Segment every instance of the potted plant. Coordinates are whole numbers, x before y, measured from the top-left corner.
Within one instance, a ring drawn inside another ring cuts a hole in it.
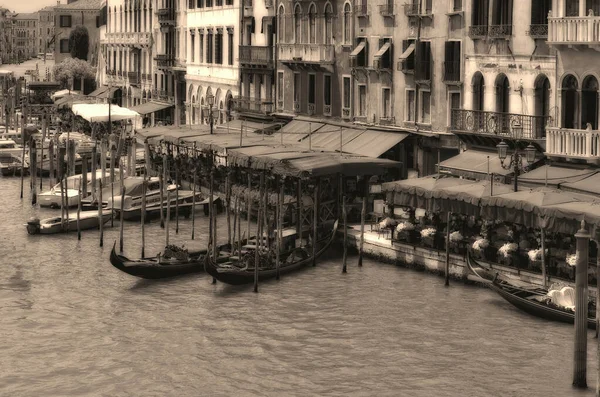
[[[539,269],[541,268],[542,250],[540,249],[532,249],[528,251],[528,255],[530,266],[534,269]]]
[[[459,254],[464,253],[464,250],[461,244],[463,240],[463,235],[458,231],[454,231],[450,233],[449,237],[450,247],[455,253]]]
[[[472,246],[472,251],[476,257],[481,258],[488,259],[487,252],[490,248],[490,244],[489,240],[481,236],[478,236],[474,242]]]
[[[519,267],[518,252],[518,244],[514,243],[506,243],[498,249],[498,259],[500,263],[503,263],[509,266],[514,266]]]
[[[434,248],[436,247],[436,243],[435,239],[437,232],[436,228],[431,227],[427,227],[423,229],[422,229],[420,233],[421,237],[421,240],[425,246],[429,247]]]
[[[403,221],[398,224],[396,228],[397,235],[396,236],[398,240],[405,241],[409,243],[413,243],[416,242],[416,234],[415,225],[408,221]]]
[[[386,217],[385,219],[380,222],[379,221],[379,226],[380,230],[386,230],[386,229],[390,230],[391,235],[392,234],[394,229],[398,223],[396,220],[390,217]],[[392,235],[391,238],[393,237]]]

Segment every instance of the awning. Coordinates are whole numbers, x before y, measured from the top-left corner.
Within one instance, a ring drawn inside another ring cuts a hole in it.
[[[92,97],[96,97],[101,94],[107,91],[109,88],[109,87],[105,85],[99,87],[95,90],[88,94],[88,96]]]
[[[574,182],[570,182],[561,184],[560,187],[563,190],[585,193],[587,194],[600,195],[600,173],[594,173],[594,174],[584,179]]]
[[[71,91],[67,89],[63,89],[63,90],[58,91],[51,95],[52,100],[56,100],[71,94]]]
[[[148,114],[174,106],[173,104],[158,102],[150,101],[130,108],[130,109],[140,114]]]
[[[497,155],[495,152],[487,152],[475,150],[468,150],[440,163],[440,172],[444,171],[449,172],[456,176],[460,176],[477,179],[480,179],[490,173],[500,176],[506,176],[512,173],[512,168],[507,170],[502,167]],[[523,158],[523,166],[527,165]]]
[[[519,176],[519,183],[528,186],[534,186],[547,185],[553,187],[558,187],[559,185],[577,182],[589,177],[596,173],[596,170],[570,168],[545,165],[525,173]],[[600,178],[597,182],[600,183]]]
[[[325,149],[331,151],[340,151],[340,143],[342,146],[342,151],[347,153],[346,145],[359,136],[365,131],[362,129],[343,127],[332,125],[325,125],[310,137],[306,137],[302,142],[307,143],[310,138],[311,142],[311,146]]]
[[[117,87],[110,87],[110,88],[104,91],[97,95],[96,96],[97,98],[104,99],[112,98],[115,92],[119,89],[121,88]]]
[[[110,117],[112,121],[127,120],[134,119],[140,115],[136,112],[116,105],[100,104],[73,104],[72,109],[73,113],[81,117],[90,122],[106,122],[109,118],[109,105],[110,107]]]
[[[409,133],[391,132],[372,130],[367,130],[343,146],[343,151],[360,155],[377,158],[411,135]]]
[[[366,41],[361,41],[354,49],[350,54],[350,57],[353,58],[357,57],[360,53],[364,49],[366,45]]]
[[[284,134],[283,139],[284,143],[296,143],[308,136],[309,132],[314,133],[321,128],[325,124],[317,122],[312,122],[301,120],[294,119],[280,129],[280,132],[272,135],[276,136],[276,140],[279,141],[281,138],[279,134]]]
[[[415,44],[413,43],[411,44],[410,44],[408,48],[401,54],[399,59],[402,61],[403,60],[405,60],[414,52],[415,48]]]
[[[389,49],[391,45],[391,43],[389,42],[385,42],[381,48],[375,53],[374,58],[377,59],[381,58]]]

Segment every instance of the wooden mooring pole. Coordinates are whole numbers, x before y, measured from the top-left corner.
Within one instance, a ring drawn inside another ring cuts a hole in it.
[[[210,170],[209,203],[209,247],[210,251],[206,254],[212,253],[214,262],[218,263],[216,244],[216,236],[214,232],[214,228],[216,224],[216,216],[213,197],[214,193],[214,154],[211,158]],[[216,284],[216,280],[213,276],[212,280],[212,284]]]
[[[167,191],[166,220],[165,225],[166,245],[164,246],[168,246],[169,244],[170,220],[170,215],[171,209],[170,205],[171,197],[171,192],[167,187]]]
[[[445,286],[449,286],[449,266],[450,240],[449,235],[450,237],[450,228],[451,212],[447,212],[447,219],[446,236],[445,241],[446,239],[445,261]]]
[[[120,250],[121,254],[123,252],[124,240],[124,211],[125,191],[125,186],[121,187],[121,192],[120,213],[120,240],[119,238],[120,244]]]
[[[44,114],[41,121],[42,123],[42,137],[41,142],[39,166],[40,166],[40,184],[39,188],[41,193],[43,188],[43,184],[44,152],[44,143],[46,138],[47,126],[46,119],[46,115]]]
[[[140,216],[141,220],[141,257],[144,258],[145,256],[145,230],[146,210],[146,206],[147,184],[147,174],[144,174],[144,178],[142,188],[142,195],[141,212]]]
[[[252,200],[251,192],[252,184],[252,178],[250,172],[248,172],[247,177],[248,178],[247,183],[247,192],[246,196],[247,200],[246,202],[247,206],[247,221],[246,238],[249,239],[250,237],[251,220]]]
[[[102,201],[102,197],[103,183],[102,178],[100,178],[99,183],[99,189],[98,210],[98,217],[100,234],[99,239],[99,243],[100,247],[103,247],[103,214]]]
[[[283,224],[283,215],[284,193],[284,179],[283,177],[279,179],[279,193],[277,203],[277,209],[276,213],[277,217],[277,236],[276,259],[276,279],[279,280],[280,278],[280,265],[281,267],[280,258],[280,253],[282,248]]]
[[[227,229],[227,235],[228,237],[227,242],[231,248],[233,242],[232,240],[231,209],[231,177],[230,172],[228,169],[226,172],[226,207]]]
[[[51,139],[49,143],[49,176],[49,186],[50,188],[56,184],[58,183],[58,181],[55,174],[54,165],[55,148],[54,147],[54,139]]]
[[[22,144],[23,146],[22,151],[21,172],[20,198],[23,199],[24,186],[25,164],[26,142],[25,143],[24,121],[23,115],[21,115],[21,126]]]
[[[81,230],[80,223],[81,207],[81,203],[82,197],[81,189],[79,189],[78,199],[77,218],[77,234],[78,240],[81,240]]]
[[[195,216],[196,196],[197,174],[195,170],[194,171],[193,180],[192,193],[193,191],[192,203],[191,218],[192,216],[191,227],[192,228],[191,235],[191,239],[194,240],[195,236]]]
[[[265,179],[264,172],[261,172],[260,177],[259,197],[258,204],[257,228],[256,239],[255,259],[254,268],[254,292],[257,293],[258,291],[259,272],[260,252],[260,240],[262,240],[262,230],[261,226],[262,222],[262,217],[263,203],[262,196],[265,189],[264,188]]]
[[[164,173],[160,172],[159,176],[160,202],[160,227],[164,229],[164,183],[165,185],[164,177]]]
[[[582,221],[580,230],[575,234],[576,242],[576,278],[575,282],[576,286],[575,295],[575,329],[574,352],[573,381],[573,386],[579,388],[587,388],[587,324],[588,302],[588,260],[589,242],[590,236],[585,228],[585,222]]]
[[[176,230],[176,234],[178,234],[179,230],[179,173],[177,165],[175,167],[175,184],[176,188],[175,193],[176,198],[175,205],[175,210]]]
[[[31,139],[30,147],[31,159],[30,169],[31,181],[31,203],[34,207],[37,203],[37,182],[36,178],[37,174],[37,150],[36,143],[35,139]]]
[[[343,266],[342,271],[343,273],[347,273],[347,217],[346,202],[346,198],[347,197],[343,196],[342,201],[342,206],[343,228]]]
[[[358,266],[361,267],[363,262],[364,233],[365,225],[367,197],[366,196],[366,188],[362,200],[361,217],[360,236],[359,251]]]
[[[316,266],[317,241],[318,233],[319,208],[319,196],[320,182],[320,178],[317,178],[315,182],[314,198],[313,207],[313,222],[312,249],[312,267]]]

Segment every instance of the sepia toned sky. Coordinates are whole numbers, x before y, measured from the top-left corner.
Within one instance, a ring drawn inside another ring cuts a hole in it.
[[[0,6],[16,12],[34,12],[44,7],[57,4],[57,0],[34,0],[18,1],[14,1],[0,0]],[[61,0],[61,3],[66,3],[66,0]]]

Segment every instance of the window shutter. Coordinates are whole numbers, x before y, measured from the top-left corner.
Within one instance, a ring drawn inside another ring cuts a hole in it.
[[[255,19],[256,18],[252,17],[251,22],[251,33],[255,34]]]

